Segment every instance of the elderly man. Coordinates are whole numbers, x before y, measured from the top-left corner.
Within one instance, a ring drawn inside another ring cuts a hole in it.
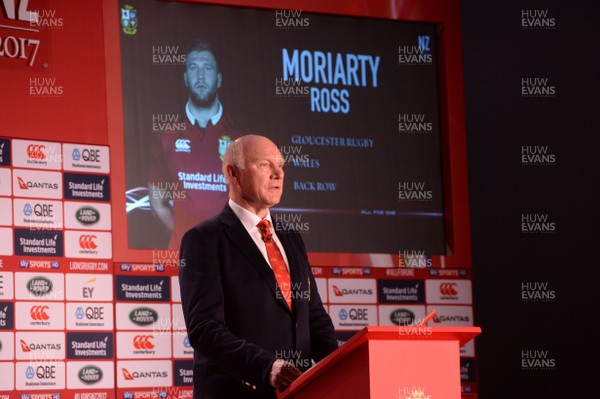
[[[315,361],[319,361],[337,348],[334,327],[321,302],[302,239],[298,233],[274,230],[269,208],[279,203],[283,190],[284,172],[281,154],[273,142],[265,137],[253,135],[241,136],[227,148],[223,163],[223,172],[229,186],[229,202],[220,214],[190,229],[183,238],[180,251],[180,280],[182,303],[190,342],[195,350],[194,381],[194,398],[275,398],[275,388],[284,389]]]

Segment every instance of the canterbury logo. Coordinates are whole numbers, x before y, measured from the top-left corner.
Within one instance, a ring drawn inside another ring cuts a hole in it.
[[[33,320],[40,321],[44,321],[49,320],[50,316],[45,312],[50,308],[47,306],[32,306],[30,310],[30,315]]]
[[[24,190],[28,190],[27,184],[25,182],[21,177],[17,177],[18,185],[19,183],[19,188]]]
[[[154,349],[155,345],[151,341],[154,337],[150,335],[136,335],[133,340],[133,344],[136,349],[143,350],[147,350]]]
[[[175,141],[175,146],[178,151],[190,151],[191,148],[189,142],[190,144],[190,140],[186,139],[179,139]]]
[[[81,235],[79,239],[79,244],[82,249],[95,249],[98,247],[94,241],[97,237],[94,235]]]
[[[451,296],[457,296],[458,294],[457,290],[456,289],[457,284],[455,283],[442,283],[440,286],[440,292],[442,295]]]
[[[23,352],[31,352],[30,348],[24,340],[20,339],[20,344]]]
[[[125,380],[133,380],[135,379],[132,375],[127,369],[123,368],[122,367],[122,372]]]
[[[30,144],[27,148],[27,154],[30,159],[35,159],[42,160],[46,159],[45,151],[46,147],[43,145],[36,145]]]
[[[337,296],[344,296],[344,295],[340,289],[335,285],[333,285],[334,294]]]

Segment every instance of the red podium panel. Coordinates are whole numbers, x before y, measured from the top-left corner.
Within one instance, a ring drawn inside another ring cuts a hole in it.
[[[443,327],[409,326],[406,327],[366,327],[335,351],[301,376],[286,390],[277,394],[279,399],[329,398],[327,399],[366,398],[375,399],[384,398],[409,399],[413,398],[450,399],[461,399],[460,372],[460,347],[482,332],[479,327]]]

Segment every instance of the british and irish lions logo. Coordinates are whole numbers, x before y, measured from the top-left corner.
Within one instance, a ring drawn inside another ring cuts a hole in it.
[[[124,33],[127,34],[132,35],[137,33],[138,24],[137,17],[137,10],[133,8],[133,7],[129,5],[125,5],[121,10],[121,25]]]
[[[226,150],[232,142],[232,140],[229,136],[223,135],[219,140],[219,155],[221,160],[225,159],[224,158],[224,155]]]

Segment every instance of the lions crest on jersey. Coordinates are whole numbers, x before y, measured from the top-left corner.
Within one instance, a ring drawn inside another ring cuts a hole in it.
[[[232,140],[229,136],[225,135],[219,139],[219,151],[220,159],[223,161],[226,150],[233,141]]]

